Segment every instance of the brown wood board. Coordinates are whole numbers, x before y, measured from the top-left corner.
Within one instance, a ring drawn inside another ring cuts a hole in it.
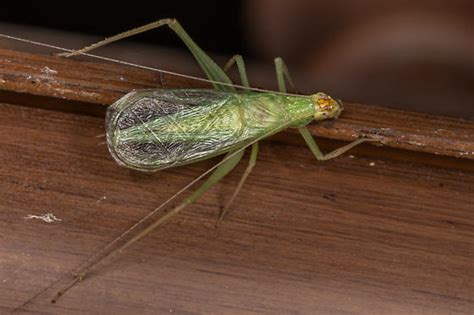
[[[62,101],[66,100],[87,103],[109,105],[121,96],[134,89],[156,87],[174,88],[183,87],[209,87],[209,85],[201,82],[143,69],[139,69],[121,65],[79,61],[51,56],[25,53],[0,49],[0,90],[51,98]],[[474,126],[473,121],[428,115],[419,113],[344,102],[345,110],[342,116],[334,121],[327,121],[310,127],[311,132],[316,136],[347,141],[362,137],[368,137],[382,141],[385,146],[443,155],[474,159]],[[450,105],[447,99],[446,106]]]
[[[337,159],[321,163],[316,162],[300,138],[290,132],[263,142],[257,165],[230,212],[219,228],[213,227],[219,210],[229,198],[245,167],[244,162],[229,176],[181,215],[136,244],[75,287],[56,304],[48,302],[57,287],[52,287],[25,307],[24,311],[51,313],[89,312],[94,313],[277,313],[406,313],[469,314],[473,309],[473,293],[474,233],[473,229],[474,167],[472,159],[450,157],[444,152],[437,156],[428,150],[422,153],[387,147],[363,146]],[[0,154],[2,179],[0,183],[0,311],[11,311],[70,271],[218,160],[214,159],[185,167],[153,173],[143,173],[122,168],[114,163],[98,135],[103,133],[103,118],[43,108],[41,102],[54,95],[2,85],[5,90],[32,98],[28,105],[0,103]],[[352,123],[349,109],[347,117],[330,124],[343,131],[327,135],[339,140],[348,140],[344,125]],[[437,117],[440,123],[465,131],[472,123]],[[24,217],[51,212],[62,221],[49,223]],[[437,137],[443,141],[456,136],[442,131]],[[339,144],[323,140],[325,151]],[[312,131],[320,135],[331,125],[327,124]],[[368,130],[373,127],[367,118],[359,123]],[[58,59],[59,62],[85,65],[81,62]],[[420,115],[418,119],[424,123],[433,117]],[[94,106],[92,99],[74,99]],[[395,124],[403,124],[388,110]],[[110,101],[129,88],[124,86]],[[372,107],[354,104],[354,109]],[[111,66],[94,64],[97,68]]]

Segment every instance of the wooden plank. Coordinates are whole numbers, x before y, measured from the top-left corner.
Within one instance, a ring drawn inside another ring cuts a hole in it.
[[[472,207],[474,196],[474,169],[472,161],[462,169],[456,168],[456,159],[438,157],[438,165],[431,165],[428,160],[381,158],[376,155],[344,157],[318,164],[302,143],[296,145],[270,140],[262,144],[258,164],[228,216],[219,228],[213,227],[218,211],[230,196],[244,168],[244,164],[175,220],[145,238],[69,292],[56,305],[48,302],[57,286],[53,286],[25,307],[24,311],[44,313],[231,313],[235,314],[280,313],[471,314],[474,307],[473,290],[474,237]],[[142,173],[122,168],[114,163],[96,135],[103,132],[102,118],[0,103],[0,175],[0,312],[10,312],[71,270],[150,211],[198,174],[214,164],[216,160],[155,173]],[[61,220],[50,223],[35,219],[24,219],[31,214],[38,215],[51,212]]]
[[[96,104],[109,105],[121,96],[133,89],[156,87],[174,88],[179,87],[207,87],[202,82],[186,79],[157,72],[120,65],[115,65],[92,62],[83,62],[50,56],[38,55],[0,49],[0,90],[31,95]],[[316,136],[332,139],[348,141],[361,137],[370,137],[381,141],[385,146],[435,154],[458,157],[468,159],[474,159],[474,123],[466,120],[427,115],[418,113],[345,102],[345,111],[339,119],[311,125],[310,131]]]
[[[144,216],[196,176],[216,163],[216,159],[184,167],[151,174],[124,169],[115,164],[97,136],[103,133],[103,107],[132,89],[147,87],[203,87],[207,85],[157,73],[121,66],[0,50],[0,100],[8,100],[16,104],[0,103],[0,245],[0,312],[9,312],[41,292],[23,311],[53,313],[154,313],[158,312],[199,313],[406,313],[471,314],[473,307],[474,235],[472,209],[474,199],[473,122],[347,103],[344,116],[335,121],[310,126],[312,133],[325,138],[346,141],[361,136],[370,136],[384,141],[384,148],[365,145],[340,158],[323,163],[316,163],[300,138],[290,130],[263,143],[257,166],[225,221],[217,230],[214,225],[218,211],[227,201],[244,169],[244,164],[175,220],[133,246],[120,257],[74,288],[56,306],[48,302],[58,285],[51,285]],[[48,223],[27,216],[52,213],[61,220]],[[70,113],[80,106],[90,107],[99,117]],[[338,145],[323,139],[322,146],[326,151]],[[67,111],[49,111],[43,107],[56,107]]]

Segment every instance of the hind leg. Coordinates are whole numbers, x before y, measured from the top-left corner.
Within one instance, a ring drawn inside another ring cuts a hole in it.
[[[226,91],[233,91],[235,90],[230,79],[220,67],[195,43],[179,23],[176,19],[162,19],[155,22],[127,31],[108,38],[73,52],[60,54],[60,56],[69,57],[89,52],[100,47],[104,46],[119,40],[160,27],[164,25],[169,26],[188,48],[192,53],[209,80],[213,81],[214,88]]]

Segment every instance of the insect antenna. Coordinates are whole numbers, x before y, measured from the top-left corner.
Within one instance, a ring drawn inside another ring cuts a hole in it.
[[[291,93],[287,93],[260,88],[248,87],[241,85],[216,81],[194,76],[152,67],[142,65],[97,55],[88,53],[80,53],[78,54],[93,58],[110,62],[138,68],[171,75],[198,81],[225,86],[230,86],[238,89],[254,91],[259,92],[270,92],[274,94],[294,96],[300,96],[300,95]],[[49,48],[66,52],[74,52],[74,50],[55,45],[45,43],[13,36],[0,33],[0,37],[18,41],[30,44]]]

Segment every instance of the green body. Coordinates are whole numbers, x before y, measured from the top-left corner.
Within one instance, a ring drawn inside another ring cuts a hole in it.
[[[261,137],[270,135],[289,127],[299,127],[313,120],[315,116],[315,106],[310,96],[293,96],[271,93],[244,92],[240,93],[215,90],[189,89],[168,90],[164,89],[152,89],[131,92],[109,107],[107,114],[107,138],[110,150],[115,159],[121,164],[135,169],[153,171],[195,162],[244,147]]]

